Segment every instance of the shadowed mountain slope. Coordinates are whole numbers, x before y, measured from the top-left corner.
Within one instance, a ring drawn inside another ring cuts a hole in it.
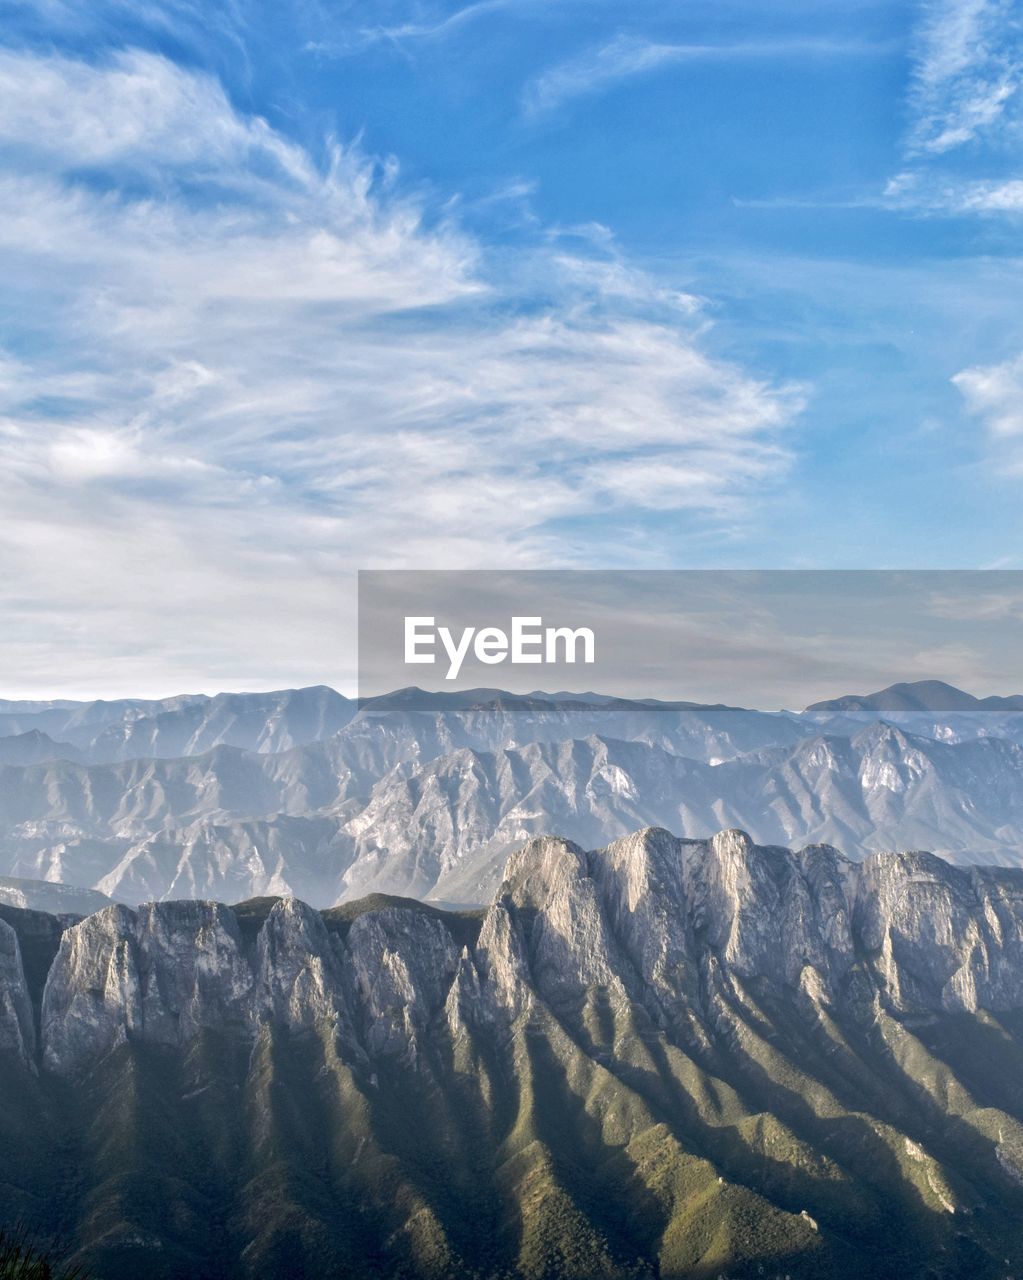
[[[729,830],[703,843],[648,828],[589,854],[568,841],[541,836],[511,856],[494,903],[478,913],[448,913],[415,901],[378,898],[319,913],[291,898],[111,907],[75,924],[6,909],[0,924],[1,1201],[5,1215],[65,1241],[97,1277],[531,1277],[907,1277],[995,1279],[1023,1269],[1017,1226],[1023,1195],[1023,876],[1011,870],[957,869],[928,854],[877,854],[856,865],[824,845],[794,853]],[[45,989],[25,973],[30,949],[37,969],[49,946]]]

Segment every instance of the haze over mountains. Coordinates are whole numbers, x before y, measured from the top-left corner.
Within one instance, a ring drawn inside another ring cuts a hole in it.
[[[875,854],[856,865],[828,847],[760,847],[735,830],[700,843],[648,828],[590,853],[563,839],[537,838],[511,856],[492,904],[474,912],[449,913],[412,900],[373,898],[318,913],[295,899],[111,906],[80,921],[0,906],[0,1174],[5,1218],[52,1237],[101,1280],[396,1276],[411,1280],[754,1280],[1000,1280],[1023,1272],[1023,871],[953,867],[928,854]]]
[[[643,825],[661,825],[687,838],[703,838],[723,826],[740,826],[762,843],[830,842],[854,858],[877,848],[927,848],[963,863],[1023,863],[1023,697],[977,698],[930,680],[816,704],[799,714],[566,694],[518,696],[491,689],[440,695],[405,690],[359,704],[327,689],[87,703],[0,703],[0,875],[92,889],[128,903],[182,897],[238,899],[263,894],[294,894],[320,907],[373,891],[463,903],[489,901],[508,853],[533,835],[556,832],[591,848]]]

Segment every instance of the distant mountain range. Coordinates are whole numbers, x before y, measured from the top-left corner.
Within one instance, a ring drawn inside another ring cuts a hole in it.
[[[407,1280],[754,1280],[1002,1280],[1023,1270],[1023,871],[953,867],[928,854],[873,854],[858,865],[820,844],[793,853],[726,830],[703,843],[647,828],[590,853],[562,838],[534,838],[510,857],[493,901],[478,911],[448,912],[411,900],[377,896],[319,912],[292,898],[111,906],[80,921],[0,905],[0,1170],[4,1220],[21,1222],[101,1280],[291,1280],[300,1276],[403,1277]]]
[[[926,681],[816,704],[799,713],[564,694],[511,695],[495,689],[433,695],[412,689],[357,703],[323,687],[270,693],[178,697],[158,702],[0,703],[0,874],[91,889],[130,903],[173,897],[241,898],[263,894],[295,894],[320,907],[371,892],[398,893],[463,904],[489,900],[508,852],[532,836],[552,830],[590,847],[651,823],[697,839],[723,826],[740,826],[764,843],[832,842],[854,857],[882,848],[928,848],[960,862],[1023,863],[1023,696],[978,699],[941,682]]]
[[[223,744],[258,752],[276,752],[331,736],[348,723],[355,711],[355,703],[330,689],[315,687],[281,692],[180,696],[157,701],[127,699],[110,701],[42,703],[0,701],[0,742],[32,733],[50,742],[50,759],[61,759],[68,750],[91,762],[107,762],[145,758],[164,758],[197,755]]]

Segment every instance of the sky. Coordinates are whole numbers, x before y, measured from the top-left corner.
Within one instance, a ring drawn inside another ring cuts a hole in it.
[[[479,0],[475,3],[144,0],[7,0],[0,47],[0,645],[6,697],[145,695],[320,683],[353,688],[356,571],[361,568],[1023,568],[1020,480],[1023,470],[1023,4],[1016,0],[690,0],[682,5],[652,0]],[[945,679],[970,674],[949,652]]]

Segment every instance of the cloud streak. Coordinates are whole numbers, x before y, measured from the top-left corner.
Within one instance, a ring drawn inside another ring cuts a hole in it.
[[[522,95],[522,107],[526,117],[537,117],[551,112],[577,98],[604,92],[623,82],[669,67],[691,63],[773,59],[861,56],[881,53],[888,47],[866,42],[803,38],[748,41],[716,44],[659,42],[636,36],[624,34],[549,68],[527,84]]]
[[[363,29],[359,36],[363,42],[415,40],[425,40],[443,38],[476,21],[494,14],[523,7],[523,0],[477,0],[433,21],[407,22],[395,25]]]
[[[876,206],[915,213],[962,216],[982,215],[997,216],[1023,214],[1023,180],[1015,178],[966,179],[953,175],[908,170],[889,180],[880,199],[862,199],[856,203],[864,207]]]
[[[910,125],[905,146],[907,167],[889,182],[882,201],[890,208],[926,215],[935,214],[958,217],[1015,215],[1023,211],[1023,185],[1012,168],[1023,123],[1023,55],[1020,51],[1023,34],[1023,7],[1018,0],[930,0],[915,38],[909,101]],[[960,152],[968,165],[980,148],[986,148],[990,176],[977,177],[975,165],[966,172]]]

